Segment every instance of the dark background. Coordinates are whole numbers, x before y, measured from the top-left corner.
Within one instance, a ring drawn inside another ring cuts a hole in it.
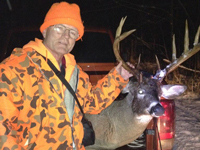
[[[157,54],[161,58],[171,57],[171,48],[172,34],[175,33],[178,53],[179,56],[183,52],[184,33],[185,21],[188,19],[190,39],[190,45],[192,46],[195,34],[200,23],[200,0],[69,0],[66,2],[77,3],[81,9],[82,20],[84,21],[84,26],[96,26],[110,28],[114,34],[121,18],[127,15],[127,19],[123,28],[124,32],[134,28],[138,30],[129,37],[135,45],[134,48],[141,53],[147,56],[151,54]],[[1,52],[4,51],[5,44],[7,39],[6,38],[10,30],[16,28],[35,27],[39,28],[43,21],[45,16],[51,5],[55,2],[61,2],[57,0],[0,0],[0,44]],[[193,57],[193,62],[199,60],[199,55]],[[130,46],[130,40],[124,43]],[[127,48],[129,52],[131,48]]]

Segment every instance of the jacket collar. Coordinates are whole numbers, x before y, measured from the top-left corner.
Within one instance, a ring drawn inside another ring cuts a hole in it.
[[[42,42],[43,41],[36,38],[35,41],[31,41],[22,48],[24,49],[28,49],[32,48],[34,50],[33,54],[31,51],[29,54],[29,55],[35,63],[39,65],[42,68],[46,70],[47,70],[48,73],[51,69],[42,57],[38,56],[40,55],[44,56],[44,57],[49,59],[56,67],[59,71],[60,69],[60,67],[56,60],[53,56],[44,45]],[[73,73],[74,69],[76,65],[76,62],[73,55],[69,53],[65,55],[64,54],[66,69],[67,74],[65,76],[66,80],[68,80],[69,81]],[[37,54],[38,53],[40,54]]]

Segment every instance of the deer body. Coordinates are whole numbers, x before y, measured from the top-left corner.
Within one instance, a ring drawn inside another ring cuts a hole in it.
[[[88,150],[89,149],[94,149],[98,150],[103,149],[116,149],[116,148],[127,144],[133,141],[142,134],[152,117],[148,117],[144,120],[136,119],[138,114],[134,114],[131,108],[131,106],[129,101],[126,97],[126,99],[120,101],[116,101],[111,104],[107,109],[103,110],[101,114],[95,115],[87,115],[87,118],[92,122],[94,130],[95,130],[95,137],[96,135],[95,145],[90,146],[85,148]]]

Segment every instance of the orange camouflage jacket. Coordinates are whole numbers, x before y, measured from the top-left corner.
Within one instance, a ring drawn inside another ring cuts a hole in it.
[[[34,150],[73,150],[72,142],[73,144],[72,135],[73,135],[74,142],[77,150],[85,150],[84,146],[82,145],[83,131],[83,127],[81,121],[82,115],[78,106],[75,102],[72,126],[71,126],[64,100],[64,95],[65,88],[61,82],[48,65],[41,55],[42,55],[51,60],[51,61],[60,71],[60,67],[55,59],[42,43],[42,41],[38,39],[31,41],[21,49],[15,48],[11,55],[0,64],[0,149],[13,150],[23,150],[27,149]],[[115,69],[111,70],[104,78],[98,81],[97,85],[92,86],[86,73],[82,71],[80,67],[78,67],[79,71],[78,76],[78,82],[76,94],[85,113],[96,114],[111,104],[121,91],[126,85],[128,81],[124,81],[122,77],[117,72]],[[72,54],[68,54],[64,56],[66,61],[65,78],[69,81],[72,76],[76,63]]]

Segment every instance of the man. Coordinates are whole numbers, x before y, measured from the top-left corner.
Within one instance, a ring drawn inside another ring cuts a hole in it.
[[[63,74],[74,90],[85,113],[95,114],[109,106],[127,84],[128,80],[132,75],[123,68],[120,63],[116,67],[111,70],[109,74],[99,81],[96,86],[92,86],[86,73],[82,71],[70,53],[74,46],[76,41],[82,38],[84,31],[84,27],[82,22],[78,5],[65,2],[53,4],[46,16],[40,30],[44,37],[43,41],[38,39],[31,41],[21,49],[17,48],[12,52],[11,56],[4,60],[0,66],[0,99],[1,103],[0,108],[0,149],[13,149],[22,150],[26,149],[43,150],[58,150],[85,149],[82,144],[83,132],[83,127],[81,123],[82,115],[78,106],[73,97],[59,79],[47,63],[48,59],[55,65],[57,69],[64,68]]]

